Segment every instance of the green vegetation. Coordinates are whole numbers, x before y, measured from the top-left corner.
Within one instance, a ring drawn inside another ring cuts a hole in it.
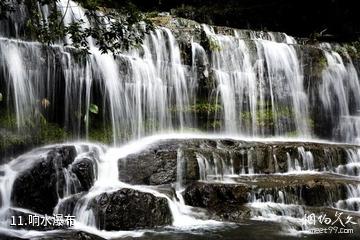
[[[185,110],[187,111],[195,113],[205,113],[212,114],[221,111],[222,108],[221,105],[217,104],[207,103],[197,103],[193,105],[192,105],[187,109]]]
[[[295,137],[299,136],[299,132],[297,131],[290,131],[292,132],[287,132],[286,135],[288,137]]]
[[[293,119],[294,115],[292,111],[292,110],[287,107],[279,107],[278,109],[277,107],[276,116],[273,112],[271,108],[264,108],[256,111],[256,118],[255,116],[256,121],[256,125],[259,127],[263,127],[270,128],[274,126],[277,119],[285,118],[288,119]],[[240,118],[246,123],[244,124],[249,124],[252,120],[252,116],[251,112],[247,111],[244,111],[240,113]]]
[[[217,130],[221,128],[222,126],[222,122],[219,120],[215,120],[211,122],[210,125],[211,128]]]
[[[41,114],[39,123],[37,123],[31,120],[28,120],[22,130],[17,130],[16,117],[14,114],[3,113],[0,117],[0,152],[5,150],[8,148],[12,148],[29,146],[41,144],[46,144],[60,142],[68,138],[69,134],[65,130],[54,123],[47,122],[45,118]]]
[[[317,64],[315,68],[315,73],[320,74],[321,74],[323,70],[325,70],[328,65],[326,57],[323,55],[319,57],[317,61]]]
[[[222,106],[218,104],[202,102],[198,102],[198,103],[191,105],[188,107],[182,110],[184,112],[196,113],[213,114],[222,110]],[[169,109],[173,112],[178,112],[181,110],[173,106],[173,108]]]
[[[1,112],[0,119],[0,125],[1,127],[6,129],[15,130],[17,126],[16,123],[16,118],[14,114],[9,114],[6,112]]]
[[[98,106],[94,104],[90,104],[89,111],[94,114],[98,114],[99,110]]]
[[[359,59],[360,57],[360,41],[356,41],[352,42],[343,44],[337,48],[335,49],[341,56],[346,57],[348,56],[352,58],[353,59]]]
[[[321,76],[322,72],[327,68],[328,64],[327,60],[323,52],[324,51],[317,50],[319,51],[315,51],[313,57],[312,55],[313,62],[312,73],[318,76]]]
[[[209,49],[212,51],[220,51],[221,49],[221,45],[219,41],[215,38],[211,36],[208,36]]]
[[[107,127],[99,128],[91,128],[91,130],[89,132],[89,140],[106,144],[110,144],[113,140],[113,135],[111,126],[105,126]]]
[[[90,49],[88,38],[92,36],[102,53],[106,53],[111,52],[115,54],[127,50],[132,47],[136,47],[141,44],[145,34],[154,27],[151,22],[142,14],[138,11],[134,5],[126,1],[119,5],[116,1],[108,0],[77,0],[85,9],[85,15],[93,24],[88,27],[84,27],[85,19],[79,19],[67,26],[64,26],[64,14],[57,9],[57,0],[19,0],[15,3],[9,0],[0,2],[0,18],[4,18],[8,17],[12,14],[16,3],[23,4],[27,7],[29,14],[29,18],[26,25],[26,29],[29,36],[33,39],[48,45],[54,44],[57,40],[69,36],[72,42],[72,46],[79,50],[81,54],[88,54]],[[40,11],[38,6],[48,5],[49,14],[46,20]],[[68,12],[69,1],[66,8],[63,12]],[[104,6],[114,7],[114,9],[103,8]],[[98,14],[99,10],[103,14]]]
[[[47,123],[41,124],[39,132],[36,132],[37,134],[36,138],[38,138],[38,142],[42,144],[55,143],[60,142],[67,139],[69,135],[65,130],[56,124],[52,123]]]

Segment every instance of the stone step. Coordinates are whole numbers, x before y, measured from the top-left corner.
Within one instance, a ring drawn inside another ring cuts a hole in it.
[[[325,185],[338,184],[351,184],[353,185],[360,184],[360,178],[356,177],[343,175],[327,172],[321,173],[304,171],[304,172],[297,174],[267,174],[245,175],[235,175],[224,176],[224,180],[228,182],[243,184],[260,188],[286,187],[293,186],[305,185],[309,186],[313,186],[317,184]],[[215,176],[208,176],[208,181],[216,181],[219,179]]]
[[[120,180],[132,184],[158,185],[171,183],[176,181],[178,172],[176,167],[181,166],[181,170],[184,183],[200,179],[205,180],[213,178],[213,175],[220,177],[224,175],[254,174],[264,174],[287,173],[302,170],[309,170],[319,172],[327,171],[332,172],[336,172],[338,166],[343,166],[350,163],[354,163],[355,168],[351,169],[347,172],[347,168],[343,169],[342,174],[347,174],[356,175],[360,174],[356,169],[357,163],[360,162],[360,147],[356,145],[303,142],[280,142],[272,141],[262,142],[226,139],[174,139],[172,140],[166,140],[155,143],[145,150],[135,154],[132,154],[123,159],[119,159],[118,163]]]

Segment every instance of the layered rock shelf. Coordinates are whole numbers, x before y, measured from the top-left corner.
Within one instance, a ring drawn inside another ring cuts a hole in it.
[[[360,182],[353,174],[358,172],[349,166],[347,175],[336,171],[350,163],[360,163],[359,155],[354,156],[360,149],[357,145],[302,142],[256,142],[228,139],[168,139],[153,142],[142,150],[117,159],[118,174],[121,185],[117,188],[99,191],[95,181],[99,181],[97,171],[101,166],[104,156],[100,148],[81,146],[83,153],[79,155],[76,151],[80,147],[69,145],[49,147],[33,152],[40,154],[34,158],[26,159],[26,155],[14,161],[33,161],[30,165],[18,172],[14,180],[11,196],[11,205],[16,208],[28,209],[39,214],[50,214],[54,212],[66,214],[79,214],[79,209],[84,208],[92,214],[97,228],[107,230],[123,230],[149,228],[171,225],[175,219],[173,207],[180,197],[186,205],[194,207],[211,219],[235,222],[242,222],[260,214],[258,204],[274,204],[274,214],[281,216],[283,210],[289,207],[303,209],[295,216],[300,217],[313,210],[320,212],[342,207],[344,211],[359,209],[360,205],[358,201],[346,202],[355,194]],[[298,168],[295,170],[287,165],[292,162],[297,162]],[[24,213],[13,211],[15,215]],[[310,159],[312,164],[306,163]]]

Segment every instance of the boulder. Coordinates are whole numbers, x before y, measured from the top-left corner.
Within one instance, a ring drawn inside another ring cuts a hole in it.
[[[225,206],[229,204],[234,204],[241,205],[247,202],[250,189],[248,186],[241,184],[232,184],[214,183],[194,182],[185,189],[184,195],[185,203],[190,206],[206,208],[213,208],[219,206]]]
[[[59,194],[64,186],[58,186],[58,181],[64,181],[64,176],[60,173],[63,168],[65,168],[74,161],[76,154],[76,150],[74,146],[62,146],[62,147],[51,149],[46,156],[38,161],[29,169],[19,174],[14,183],[11,195],[13,206],[24,208],[43,214],[51,214],[58,201]]]
[[[244,219],[248,219],[251,212],[249,208],[244,205],[248,200],[250,189],[248,186],[241,184],[233,184],[213,183],[195,182],[188,186],[184,193],[185,204],[195,207],[207,208],[206,209],[208,212],[212,219],[223,221],[239,222]]]
[[[166,198],[157,197],[149,193],[142,192],[132,189],[125,188],[115,192],[109,193],[104,193],[99,195],[93,199],[89,206],[92,208],[97,219],[97,226],[101,229],[110,231],[150,228],[172,224],[172,215]]]
[[[64,216],[68,215],[72,215],[74,214],[74,210],[76,205],[81,199],[84,195],[84,193],[82,192],[80,193],[74,194],[68,197],[63,199],[58,203],[57,207],[57,211],[59,214],[63,214]]]
[[[120,159],[118,164],[119,168],[119,176],[120,180],[128,183],[135,184],[158,185],[173,183],[177,181],[177,163],[178,159],[183,161],[182,169],[184,169],[183,174],[185,182],[199,179],[199,172],[196,158],[192,151],[183,150],[182,146],[187,149],[182,140],[170,140],[158,143],[139,153],[133,154],[128,156],[124,159]]]
[[[28,209],[41,214],[52,214],[54,208],[57,204],[59,200],[67,195],[89,190],[94,182],[96,173],[96,158],[95,154],[89,154],[85,157],[79,158],[74,161],[77,153],[74,146],[59,146],[48,149],[48,152],[44,158],[39,154],[39,159],[30,159],[34,162],[31,167],[19,173],[14,183],[11,195],[11,199],[13,206]],[[26,156],[22,161],[27,161]]]
[[[92,186],[95,180],[97,173],[97,165],[95,161],[96,161],[94,156],[90,156],[92,157],[85,157],[81,159],[77,159],[72,165],[71,168],[71,172],[73,172],[77,177],[80,183],[81,190],[84,191],[88,191]]]

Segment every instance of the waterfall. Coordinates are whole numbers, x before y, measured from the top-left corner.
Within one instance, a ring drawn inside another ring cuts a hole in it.
[[[345,52],[345,56],[343,57],[333,50],[332,46],[328,44],[322,44],[327,64],[327,67],[322,72],[322,83],[319,89],[319,94],[321,101],[325,108],[330,114],[332,118],[338,118],[338,126],[335,125],[334,132],[341,136],[340,139],[348,142],[357,142],[359,135],[359,117],[360,101],[359,94],[360,88],[358,74],[349,55]]]
[[[81,129],[85,129],[85,137],[88,136],[90,122],[89,111],[90,105],[95,101],[94,88],[99,86],[104,98],[99,104],[106,119],[110,119],[114,145],[126,138],[138,138],[156,132],[174,129],[182,129],[186,126],[191,126],[192,121],[186,112],[190,101],[190,88],[187,84],[186,70],[181,61],[179,47],[173,35],[168,29],[159,28],[147,36],[142,46],[129,52],[115,57],[109,54],[101,54],[89,38],[91,56],[86,57],[83,62],[76,61],[75,57],[71,52],[71,47],[56,47],[55,51],[60,51],[60,60],[50,53],[46,56],[48,64],[47,68],[34,68],[41,65],[39,56],[43,56],[40,45],[36,43],[9,40],[5,38],[0,39],[0,44],[2,59],[1,64],[11,92],[9,103],[14,105],[14,110],[19,128],[24,126],[26,117],[34,114],[39,106],[38,102],[44,99],[49,100],[51,105],[55,104],[64,99],[64,109],[58,109],[60,116],[64,116],[64,126],[73,133],[76,138],[82,138]],[[85,20],[83,28],[90,24],[86,19],[84,10],[71,0],[66,11],[67,1],[59,1],[59,8],[64,12],[64,24],[67,25],[79,19]],[[34,66],[27,63],[29,58],[34,60]],[[71,44],[68,38],[64,41]]]
[[[217,94],[223,108],[225,133],[246,133],[252,135],[264,135],[265,129],[258,123],[260,119],[268,117],[274,122],[273,135],[285,135],[292,131],[297,131],[300,136],[310,136],[310,131],[306,121],[309,111],[307,96],[303,86],[303,75],[301,69],[301,64],[294,47],[286,43],[275,42],[273,37],[265,38],[257,38],[253,36],[254,40],[250,43],[241,37],[242,32],[236,32],[235,37],[215,34],[214,30],[205,25],[203,26],[208,38],[214,49],[211,55],[211,66],[214,70],[218,85]],[[292,108],[293,114],[289,119],[285,119],[278,114],[288,110]],[[287,39],[292,43],[296,43]]]
[[[17,126],[19,129],[24,126],[25,126],[27,118],[35,114],[34,110],[36,106],[36,99],[34,95],[35,86],[32,84],[36,84],[37,80],[36,73],[31,75],[31,70],[27,69],[28,63],[25,62],[25,57],[20,45],[15,42],[17,41],[12,41],[5,39],[0,39],[0,52],[4,55],[3,71],[7,79],[9,88],[13,95],[13,103],[16,115],[17,122]],[[37,48],[35,48],[30,44],[25,44],[25,51],[30,53],[31,57],[37,56],[39,53]]]
[[[187,26],[182,26],[182,20],[172,22],[166,26],[157,26],[145,36],[141,45],[117,54],[102,54],[94,39],[88,38],[90,54],[79,58],[69,35],[48,46],[30,40],[25,34],[26,9],[22,5],[13,17],[0,21],[0,123],[8,116],[11,127],[0,125],[0,133],[34,136],[43,128],[44,122],[56,125],[66,136],[65,140],[86,141],[41,147],[0,165],[0,230],[8,228],[10,211],[25,212],[29,209],[16,209],[11,193],[19,176],[37,164],[50,159],[55,181],[55,208],[49,209],[55,213],[65,213],[69,208],[76,217],[74,229],[89,232],[107,238],[123,236],[140,236],[146,231],[122,232],[105,231],[99,227],[99,215],[93,207],[100,196],[113,194],[125,189],[163,200],[172,221],[165,229],[192,231],[199,228],[225,225],[212,219],[230,220],[239,212],[217,212],[221,206],[211,206],[212,197],[225,202],[230,197],[229,209],[243,206],[252,220],[271,221],[283,224],[284,232],[302,232],[310,230],[301,222],[306,213],[313,208],[360,213],[360,88],[358,62],[343,44],[313,43],[291,37],[284,33],[230,29],[198,24],[189,34]],[[56,2],[65,26],[82,19],[82,28],[88,28],[93,24],[82,7],[74,1],[60,0]],[[136,166],[136,170],[145,176],[140,183],[130,183],[120,175],[130,160],[141,161],[160,160],[152,165]],[[47,155],[64,147],[75,148],[76,155],[71,163],[62,164],[64,159]],[[75,170],[84,159],[88,160],[81,168],[91,167],[91,180],[85,188]],[[196,207],[186,205],[188,196],[196,192],[196,199],[207,198]],[[46,22],[49,14],[47,6],[39,7],[39,13]],[[232,190],[234,186],[244,190],[245,197],[241,196]],[[165,181],[160,184],[150,178],[155,175]],[[150,176],[140,171],[157,168]],[[89,140],[106,142],[109,146],[89,142]],[[109,134],[109,143],[100,137]],[[185,132],[202,131],[194,136]],[[207,204],[214,209],[201,206]],[[161,155],[166,152],[162,163]],[[187,192],[190,186],[194,192]]]
[[[201,25],[206,39],[191,38],[190,43],[189,59],[184,59],[184,50],[176,36],[170,29],[158,27],[146,36],[141,46],[117,55],[101,54],[93,39],[88,39],[91,54],[78,61],[71,46],[71,41],[69,37],[44,50],[39,43],[11,39],[4,37],[0,38],[1,69],[1,79],[6,79],[5,88],[9,111],[15,112],[17,125],[19,129],[26,125],[26,116],[33,116],[33,123],[45,112],[75,138],[88,138],[93,128],[103,128],[110,129],[113,143],[117,145],[126,139],[138,138],[156,133],[175,130],[182,131],[191,128],[234,135],[265,136],[295,136],[308,138],[317,137],[319,130],[313,123],[317,121],[324,121],[334,128],[333,133],[327,134],[329,138],[351,142],[358,141],[360,94],[359,78],[351,58],[344,49],[341,54],[338,47],[327,44],[322,44],[316,47],[323,53],[326,66],[322,69],[320,80],[311,80],[312,89],[308,89],[308,76],[304,76],[310,60],[303,56],[302,44],[284,33],[260,32],[236,29],[232,35],[223,35],[207,25]],[[58,2],[59,9],[64,15],[64,26],[83,18],[83,28],[92,26],[84,11],[77,3],[70,1],[63,0]],[[102,126],[98,126],[90,110],[95,104],[98,108]],[[45,7],[41,12],[46,20],[47,12]],[[198,107],[205,107],[206,114],[200,111]],[[319,119],[312,117],[322,113]]]

